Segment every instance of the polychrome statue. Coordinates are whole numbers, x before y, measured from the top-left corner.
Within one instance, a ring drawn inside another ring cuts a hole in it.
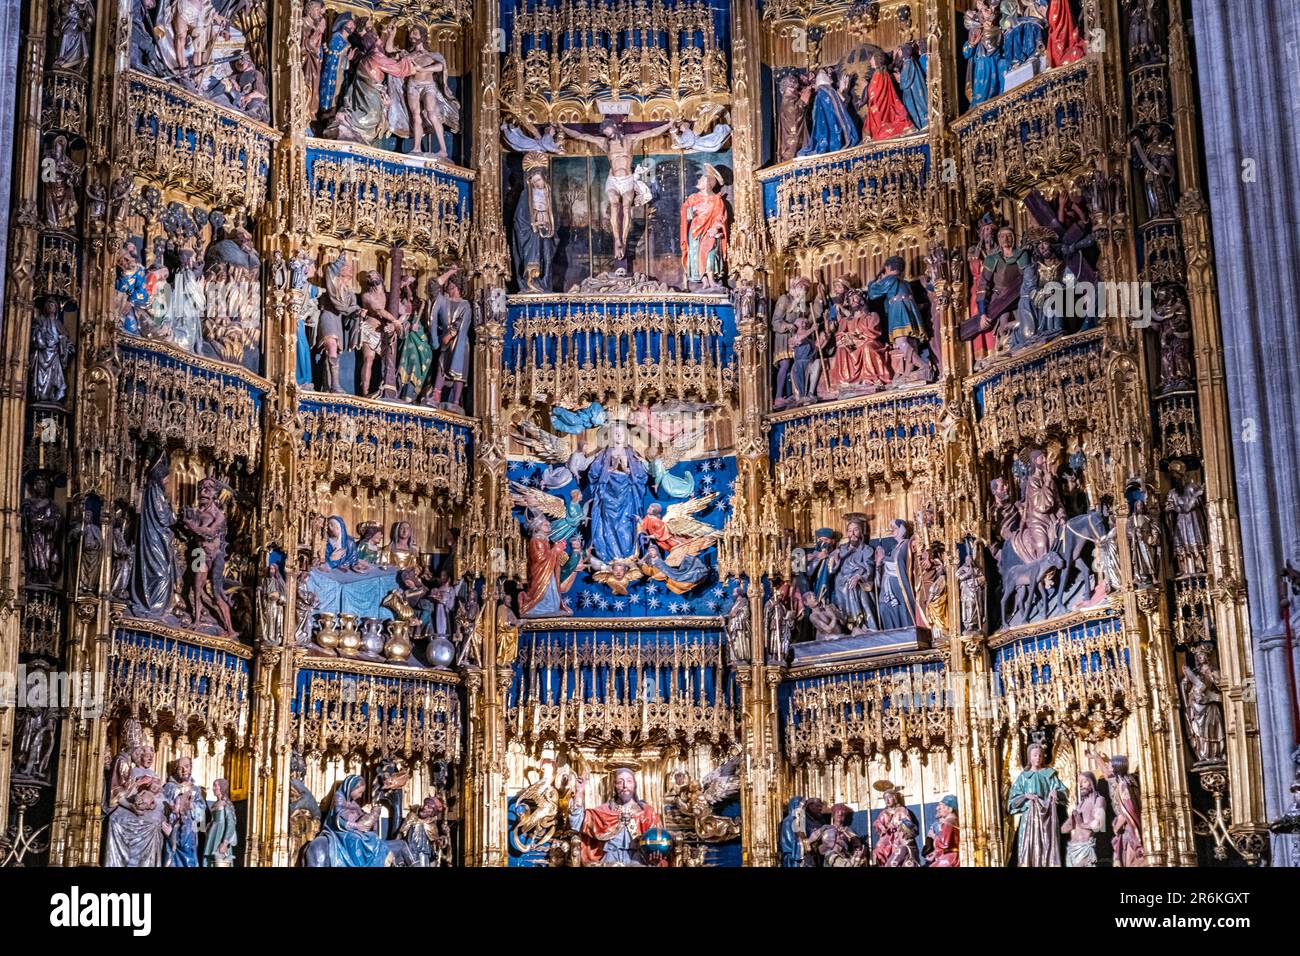
[[[1062,865],[1060,848],[1058,812],[1068,796],[1068,790],[1058,777],[1055,770],[1045,764],[1045,745],[1035,741],[1029,745],[1027,752],[1028,764],[1014,780],[1008,798],[1008,811],[1017,822],[1017,860],[1020,867],[1058,867]]]

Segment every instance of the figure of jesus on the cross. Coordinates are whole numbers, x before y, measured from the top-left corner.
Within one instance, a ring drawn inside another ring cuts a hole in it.
[[[563,129],[574,138],[594,145],[607,155],[610,163],[610,170],[605,183],[605,189],[610,205],[610,222],[614,245],[614,260],[626,259],[626,245],[631,225],[633,208],[649,200],[648,194],[638,201],[637,189],[638,183],[633,168],[634,147],[639,142],[665,132],[671,124],[665,123],[634,132],[625,130],[623,123],[613,118],[607,118],[600,124],[598,136],[566,124]]]

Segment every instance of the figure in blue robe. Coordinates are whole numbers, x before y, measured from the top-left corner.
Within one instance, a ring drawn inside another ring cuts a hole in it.
[[[870,284],[867,291],[868,297],[874,299],[881,298],[885,299],[888,339],[891,344],[900,337],[914,338],[918,344],[927,338],[913,291],[910,285],[901,275],[905,264],[901,257],[891,257],[886,261],[884,274]]]
[[[1001,94],[1003,89],[1006,64],[998,44],[984,39],[975,39],[966,41],[963,47],[963,56],[969,61],[968,68],[967,94],[971,105],[975,106]]]
[[[1045,20],[1038,16],[1022,14],[1016,14],[1003,17],[1003,29],[1002,54],[1008,66],[1013,68],[1033,58],[1045,49],[1045,39],[1046,25]]]
[[[591,546],[599,559],[606,562],[633,557],[636,547],[636,527],[644,511],[647,473],[644,465],[630,446],[626,444],[626,432],[617,428],[612,445],[603,449],[595,456],[587,472],[592,506],[591,517]]]
[[[364,793],[364,782],[359,775],[349,774],[336,791],[321,832],[327,838],[330,867],[383,867],[389,851],[379,833],[370,827],[370,816],[363,812],[356,797]]]
[[[906,44],[902,49],[902,61],[898,76],[898,84],[900,97],[906,111],[913,124],[918,130],[923,129],[928,125],[927,57],[919,54],[916,44]]]
[[[330,569],[348,569],[354,567],[357,561],[357,551],[354,539],[349,535],[343,518],[336,515],[328,519],[327,535],[325,550],[325,561]]]
[[[682,557],[677,567],[669,566],[657,544],[648,544],[646,550],[646,554],[643,563],[643,571],[651,578],[665,582],[669,590],[676,594],[686,594],[702,582],[709,574],[710,570],[708,566],[699,556],[687,554]]]
[[[551,410],[551,425],[555,431],[565,434],[578,434],[588,429],[598,427],[606,422],[606,414],[601,403],[592,402],[583,409],[571,410],[558,406],[553,406]]]
[[[807,561],[807,578],[809,582],[809,590],[816,595],[819,600],[829,602],[834,584],[834,572],[830,559],[835,550],[835,532],[827,527],[816,531],[816,544]]]
[[[331,31],[323,47],[318,107],[322,112],[333,109],[338,92],[341,86],[348,61],[348,53],[351,43],[351,35],[355,28],[355,19],[350,13],[338,13],[331,26]]]
[[[798,152],[799,156],[822,154],[858,145],[861,138],[860,131],[838,90],[834,87],[830,74],[823,70],[817,75],[813,105],[811,134],[808,143]]]
[[[295,380],[298,385],[310,388],[314,386],[314,381],[311,357],[311,346],[307,332],[306,311],[299,313],[297,325]],[[311,300],[315,299],[318,288],[313,286],[311,290]]]

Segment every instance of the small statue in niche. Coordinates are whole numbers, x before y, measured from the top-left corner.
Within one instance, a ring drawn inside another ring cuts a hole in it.
[[[751,611],[747,587],[743,584],[735,590],[731,605],[724,617],[729,660],[732,664],[749,662],[750,656],[751,626]]]
[[[1177,175],[1174,156],[1174,147],[1167,134],[1156,130],[1145,135],[1135,134],[1130,140],[1134,163],[1142,180],[1145,199],[1149,219],[1170,218],[1174,216]]]
[[[552,288],[551,269],[557,246],[557,239],[550,187],[543,168],[533,168],[526,171],[526,182],[515,209],[512,237],[514,264],[521,292],[549,292]]]
[[[81,166],[68,155],[68,138],[62,134],[52,139],[46,148],[41,163],[41,179],[43,186],[43,225],[47,228],[57,230],[74,230],[79,207],[77,192],[82,175]]]
[[[1065,863],[1065,867],[1076,868],[1097,867],[1096,834],[1105,832],[1105,800],[1096,789],[1096,777],[1092,772],[1084,771],[1077,775],[1078,794],[1077,803],[1061,827],[1061,833],[1069,835]]]
[[[930,628],[938,638],[950,634],[948,602],[948,580],[943,541],[933,541],[918,553],[918,601]]]
[[[473,587],[467,587],[465,596],[456,606],[453,623],[458,649],[456,663],[457,667],[482,667],[482,636],[478,626],[480,608]]]
[[[764,630],[767,661],[772,664],[784,664],[788,661],[797,614],[788,603],[781,586],[774,584],[772,595],[764,604]]]
[[[1061,863],[1059,836],[1058,809],[1068,796],[1068,790],[1060,780],[1054,769],[1046,764],[1046,745],[1037,739],[1027,749],[1027,765],[1018,775],[1012,785],[1008,800],[1008,811],[1017,821],[1017,859],[1019,867],[1060,867]]]
[[[442,291],[435,300],[431,324],[436,323],[440,347],[437,369],[433,382],[424,399],[423,404],[460,413],[464,412],[463,397],[468,378],[470,335],[472,320],[472,306],[463,296],[464,281],[454,266],[437,278]]]
[[[114,602],[124,602],[129,600],[130,594],[134,553],[127,534],[130,521],[130,508],[126,502],[120,500],[115,503],[111,530],[110,553],[112,561],[112,575],[110,587],[110,596]]]
[[[811,89],[803,94],[812,98],[811,127],[807,140],[796,155],[803,156],[823,154],[855,146],[861,141],[858,125],[850,112],[842,89],[836,87],[831,71],[825,67],[817,72]]]
[[[681,246],[684,280],[688,289],[698,283],[705,290],[718,289],[725,271],[728,231],[728,209],[721,191],[724,184],[721,173],[713,166],[706,163],[696,185],[696,192],[687,198],[681,207]]]
[[[960,595],[962,633],[967,635],[984,633],[986,625],[986,580],[978,552],[982,551],[982,546],[972,541],[968,546],[963,560],[956,572]]]
[[[78,72],[85,66],[89,57],[89,33],[94,23],[95,13],[93,0],[63,0],[58,5],[58,13],[53,32],[60,42],[52,60],[53,68]]]
[[[49,765],[54,751],[60,713],[52,706],[18,708],[15,713],[13,770],[15,779],[42,782],[49,781]],[[38,659],[26,665],[30,677],[39,672],[47,682],[53,679],[49,665]]]
[[[1159,520],[1150,513],[1147,490],[1141,489],[1134,493],[1127,528],[1130,555],[1135,586],[1149,586],[1160,580],[1162,569],[1162,533]]]
[[[1204,645],[1198,645],[1191,650],[1191,663],[1184,663],[1181,684],[1184,700],[1185,714],[1189,743],[1196,758],[1195,767],[1217,766],[1224,763],[1226,754],[1226,737],[1220,684],[1222,675],[1211,660],[1208,648]]]
[[[66,368],[74,352],[72,342],[62,322],[60,300],[54,297],[46,297],[32,326],[32,352],[30,372],[32,401],[55,404],[62,403],[67,393]]]
[[[981,329],[986,328],[993,332],[998,351],[1005,351],[1012,330],[1016,327],[1024,272],[1031,264],[1029,251],[1017,246],[1015,232],[1008,225],[997,230],[995,250],[985,257],[978,281],[980,292],[978,303]]]
[[[1140,788],[1136,775],[1130,773],[1128,757],[1123,755],[1108,756],[1103,753],[1092,753],[1092,757],[1099,771],[1107,781],[1113,818],[1112,827],[1113,867],[1142,867],[1146,865],[1142,833]]]
[[[234,849],[238,843],[235,808],[230,798],[230,783],[222,777],[212,782],[214,798],[209,807],[211,818],[204,843],[203,865],[210,867],[232,867],[234,863]]]
[[[57,585],[62,575],[62,544],[64,520],[60,509],[53,499],[53,482],[48,472],[36,471],[28,479],[28,492],[20,508],[23,551],[23,565],[26,583],[30,585]]]
[[[1154,320],[1159,340],[1159,387],[1162,394],[1191,388],[1196,384],[1192,361],[1192,331],[1185,298],[1179,287],[1171,285],[1163,285],[1155,293]]]
[[[600,124],[598,136],[571,126],[562,127],[567,134],[597,147],[608,158],[610,170],[605,183],[605,191],[610,207],[610,223],[613,240],[613,257],[616,262],[627,259],[627,241],[631,226],[634,208],[648,203],[651,198],[649,187],[636,176],[633,170],[634,149],[641,141],[655,137],[668,130],[671,124],[663,123],[635,132],[626,132],[621,121],[607,118]]]
[[[1164,35],[1164,26],[1161,14],[1161,5],[1155,0],[1123,0],[1128,13],[1127,37],[1129,55],[1135,64],[1150,63],[1160,58],[1161,52],[1160,36]]]
[[[193,547],[190,553],[193,559],[190,563],[189,610],[194,627],[204,627],[210,613],[223,636],[235,634],[231,618],[231,603],[225,591],[226,537],[228,524],[226,512],[218,500],[221,484],[217,479],[209,477],[199,481],[197,504],[182,511],[181,525],[190,536]]]
[[[776,156],[777,162],[785,162],[795,158],[808,140],[808,102],[813,90],[802,82],[800,73],[793,71],[784,74],[778,82],[779,96],[777,123],[777,141]]]
[[[104,551],[103,535],[99,523],[99,512],[98,499],[91,496],[82,500],[80,507],[80,520],[69,532],[70,544],[75,555],[76,579],[76,593],[80,595],[98,594]]]
[[[428,50],[426,28],[418,25],[408,27],[407,50],[398,58],[415,62],[418,67],[403,81],[399,76],[390,74],[387,81],[392,108],[390,112],[398,121],[392,124],[395,136],[410,139],[412,154],[443,158],[448,156],[446,130],[457,134],[460,130],[460,104],[451,93],[447,85],[447,64],[444,55]],[[424,141],[431,128],[436,149],[431,155],[424,147]],[[394,52],[390,45],[386,52]]]
[[[1166,495],[1164,506],[1177,575],[1183,577],[1206,573],[1206,553],[1208,540],[1205,513],[1205,490],[1198,482],[1187,476],[1185,464],[1175,460],[1168,467],[1169,478],[1173,486]]]
[[[278,564],[273,561],[268,561],[258,586],[258,608],[257,619],[262,645],[270,647],[281,646],[284,641],[284,609],[286,601],[286,591],[284,577]]]

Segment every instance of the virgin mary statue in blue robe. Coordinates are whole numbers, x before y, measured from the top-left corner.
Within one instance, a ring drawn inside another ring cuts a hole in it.
[[[799,152],[799,156],[822,154],[858,145],[861,137],[858,127],[840,94],[833,84],[830,74],[822,70],[817,76],[813,106],[811,132],[808,142]]]
[[[388,850],[379,832],[357,825],[363,813],[359,805],[351,796],[363,782],[359,775],[349,774],[336,791],[322,830],[323,835],[327,838],[330,867],[384,867]]]
[[[612,445],[603,449],[596,455],[587,472],[592,505],[591,516],[591,545],[599,559],[606,562],[633,556],[636,548],[636,526],[644,511],[647,476],[646,468],[632,448],[627,445],[624,433],[616,432]]]

